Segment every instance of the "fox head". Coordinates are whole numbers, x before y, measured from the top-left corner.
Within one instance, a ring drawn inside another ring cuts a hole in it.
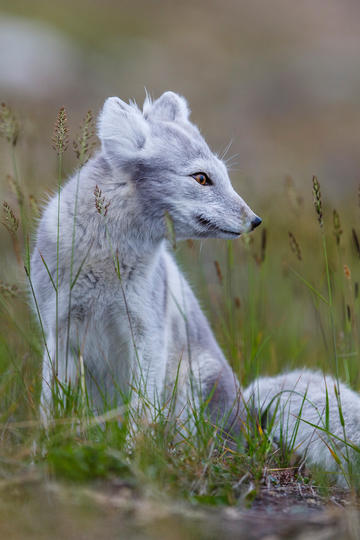
[[[142,111],[133,103],[127,104],[115,96],[106,100],[98,120],[98,132],[102,145],[102,152],[114,170],[126,171],[135,186],[134,193],[141,205],[142,217],[149,223],[166,233],[165,214],[170,214],[177,239],[213,237],[218,238],[234,238],[255,228],[261,221],[232,187],[225,164],[211,151],[197,128],[189,119],[190,112],[186,100],[175,93],[168,91],[154,102],[147,95]]]

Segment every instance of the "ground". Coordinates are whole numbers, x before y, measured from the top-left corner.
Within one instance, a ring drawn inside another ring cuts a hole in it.
[[[164,499],[161,493],[142,493],[120,478],[83,485],[44,480],[34,473],[15,481],[1,483],[0,524],[0,537],[14,539],[66,538],[72,540],[105,538],[110,539],[143,540],[186,540],[237,539],[252,540],[263,539],[270,540],[283,539],[316,540],[354,540],[359,538],[360,528],[360,515],[349,492],[333,489],[326,497],[322,497],[316,488],[297,482],[290,472],[273,473],[260,489],[250,507],[244,498],[237,505],[230,507],[211,507]]]

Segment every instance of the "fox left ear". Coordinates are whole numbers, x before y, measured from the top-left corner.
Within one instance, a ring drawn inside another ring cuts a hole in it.
[[[144,151],[149,135],[150,130],[148,124],[140,111],[134,103],[127,104],[117,97],[110,97],[105,102],[98,120],[98,135],[102,143],[102,147],[106,153],[124,160],[134,158],[139,152]]]
[[[188,120],[190,114],[190,110],[186,101],[185,98],[171,91],[167,91],[160,96],[156,101],[152,102],[148,95],[145,100],[143,108],[143,113],[146,118],[155,118],[164,121],[184,121]]]

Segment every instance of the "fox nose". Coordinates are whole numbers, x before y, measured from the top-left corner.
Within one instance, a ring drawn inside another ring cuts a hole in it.
[[[257,227],[262,223],[262,219],[260,217],[256,216],[255,217],[251,222],[251,230],[255,229]]]

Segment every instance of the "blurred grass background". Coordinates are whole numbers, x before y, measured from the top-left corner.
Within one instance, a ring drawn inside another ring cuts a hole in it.
[[[214,149],[221,150],[232,139],[231,153],[238,154],[238,170],[233,179],[253,204],[260,204],[259,195],[279,190],[285,174],[292,174],[302,190],[312,174],[317,174],[330,197],[346,197],[359,179],[358,129],[360,117],[360,70],[358,21],[360,7],[356,0],[291,3],[285,0],[226,0],[165,1],[161,0],[120,0],[60,2],[0,0],[0,93],[3,99],[21,111],[28,120],[27,131],[31,138],[37,161],[37,189],[41,190],[52,183],[54,163],[47,151],[55,111],[62,105],[66,105],[75,125],[88,109],[98,110],[107,96],[118,95],[123,99],[133,98],[142,104],[145,86],[154,97],[169,88],[185,95],[194,111],[193,116]],[[6,164],[2,158],[0,173],[6,172]],[[278,209],[277,201],[266,200],[269,205]]]

